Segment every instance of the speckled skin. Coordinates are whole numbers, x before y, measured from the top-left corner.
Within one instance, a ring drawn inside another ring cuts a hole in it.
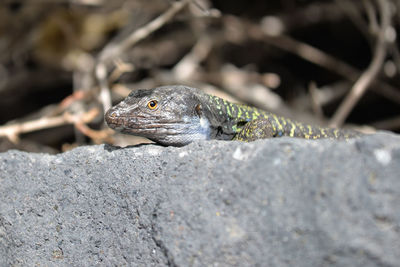
[[[206,94],[199,89],[178,85],[173,85],[144,90],[135,90],[125,99],[106,113],[105,120],[110,127],[125,133],[146,137],[160,144],[179,146],[185,145],[196,140],[206,140],[213,139],[250,141],[261,139],[285,136],[312,139],[328,138],[335,139],[346,139],[359,136],[358,132],[312,126],[293,121],[256,108],[232,103],[218,97]],[[157,101],[157,106],[154,110],[148,107],[149,101]]]

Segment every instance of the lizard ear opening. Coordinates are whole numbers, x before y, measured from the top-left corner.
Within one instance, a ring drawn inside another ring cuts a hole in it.
[[[197,104],[195,108],[195,110],[198,116],[201,117],[202,113],[202,108],[201,104]]]

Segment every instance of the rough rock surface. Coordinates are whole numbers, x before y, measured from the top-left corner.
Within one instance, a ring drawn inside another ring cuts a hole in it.
[[[196,143],[180,148],[146,145],[119,149],[106,145],[82,147],[54,156],[13,151],[0,154],[0,266],[222,266],[400,266],[400,136],[381,133],[345,143],[326,140],[312,141],[284,138],[246,143],[213,141]]]

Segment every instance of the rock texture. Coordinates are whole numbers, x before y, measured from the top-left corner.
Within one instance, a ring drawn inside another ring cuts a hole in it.
[[[325,140],[313,141],[283,138],[246,143],[230,142],[200,142],[180,148],[146,145],[118,149],[107,145],[83,147],[58,155],[32,154],[15,151],[0,154],[0,266],[258,266],[400,266],[400,136],[381,133],[353,140],[348,143]]]

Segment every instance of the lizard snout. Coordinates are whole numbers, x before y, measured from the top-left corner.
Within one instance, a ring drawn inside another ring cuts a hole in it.
[[[110,126],[115,125],[116,120],[118,116],[117,117],[117,112],[112,108],[111,108],[106,112],[105,117],[105,119],[106,123]]]

